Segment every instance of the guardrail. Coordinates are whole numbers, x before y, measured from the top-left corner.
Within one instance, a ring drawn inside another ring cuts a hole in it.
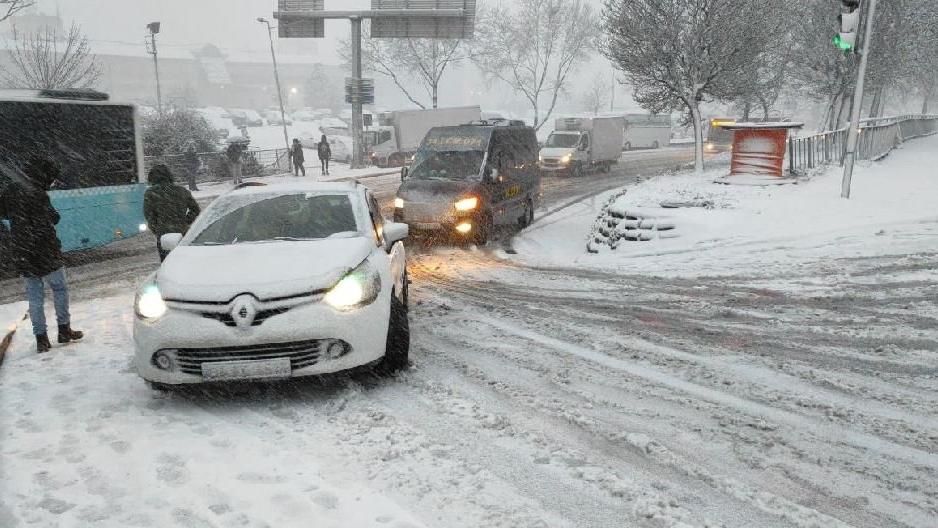
[[[857,160],[878,160],[887,155],[901,143],[913,138],[934,134],[938,131],[938,115],[904,115],[862,120],[860,124],[860,134],[858,143]],[[797,173],[834,163],[841,164],[846,153],[847,127],[841,129],[799,138],[790,138],[788,152],[790,172]]]
[[[289,157],[289,151],[285,149],[269,149],[267,150],[250,150],[242,153],[242,177],[250,177],[269,176],[289,172],[293,169]],[[196,182],[222,181],[230,178],[228,157],[225,151],[198,154],[199,162],[196,172]],[[172,172],[175,180],[179,183],[185,183],[191,167],[185,155],[170,155],[168,156],[151,156],[145,157],[144,162],[145,174],[149,173],[150,168],[158,163],[166,164]]]

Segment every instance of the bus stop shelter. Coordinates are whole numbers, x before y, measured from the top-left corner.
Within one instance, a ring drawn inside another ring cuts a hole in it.
[[[784,163],[790,130],[804,127],[803,123],[785,122],[741,122],[723,125],[720,127],[733,132],[733,144],[730,174],[718,181],[722,183],[732,183],[766,185],[787,183],[792,180],[784,175]]]

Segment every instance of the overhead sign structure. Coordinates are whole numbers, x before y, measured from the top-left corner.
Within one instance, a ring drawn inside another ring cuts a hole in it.
[[[476,0],[371,0],[371,9],[376,12],[391,10],[463,10],[463,16],[418,17],[408,16],[382,16],[371,19],[371,38],[428,38],[451,39],[472,39],[474,33],[476,9]]]
[[[281,18],[278,24],[278,38],[324,38],[324,20],[311,18]],[[278,9],[280,13],[320,11],[324,10],[324,0],[278,0]]]

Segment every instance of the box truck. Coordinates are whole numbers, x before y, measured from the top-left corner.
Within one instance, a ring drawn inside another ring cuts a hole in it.
[[[579,118],[558,118],[555,123],[555,130],[550,135],[541,151],[539,157],[541,169],[546,172],[561,172],[580,175],[592,170],[609,171],[612,165],[618,162],[622,154],[623,138],[623,128],[621,118],[613,117],[583,117]]]
[[[481,120],[481,108],[477,106],[458,107],[418,110],[407,110],[388,112],[379,115],[378,129],[371,129],[375,132],[374,144],[370,152],[370,158],[373,164],[380,167],[401,166],[415,153],[427,132],[434,127],[461,125]]]
[[[645,148],[656,149],[670,145],[672,129],[671,115],[635,114],[626,114],[625,119],[625,124],[623,150],[628,150],[639,148]]]

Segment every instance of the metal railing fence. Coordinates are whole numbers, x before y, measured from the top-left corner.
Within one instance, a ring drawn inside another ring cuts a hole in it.
[[[268,176],[290,172],[292,168],[289,157],[289,153],[286,149],[246,150],[242,155],[242,177],[251,177]],[[226,151],[215,152],[198,154],[199,162],[195,169],[197,182],[221,181],[230,179],[229,164]],[[184,183],[192,167],[186,155],[167,155],[165,156],[149,156],[144,159],[145,174],[148,174],[150,169],[159,162],[168,166],[172,172],[175,180],[179,183]]]
[[[901,143],[913,138],[934,134],[938,131],[938,115],[904,115],[861,120],[857,156],[861,160],[877,160],[887,155]],[[842,163],[846,152],[847,127],[841,129],[799,138],[790,138],[788,152],[789,171],[793,173],[802,173],[808,170],[826,165]]]

